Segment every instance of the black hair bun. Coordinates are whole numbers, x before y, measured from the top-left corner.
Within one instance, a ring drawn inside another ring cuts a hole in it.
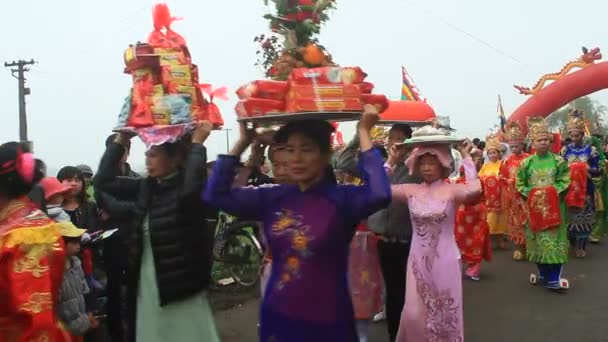
[[[274,137],[275,142],[281,144],[286,143],[290,136],[294,134],[299,133],[307,136],[318,142],[325,141],[329,144],[330,137],[335,131],[335,129],[329,122],[321,120],[300,120],[287,123],[278,130]]]

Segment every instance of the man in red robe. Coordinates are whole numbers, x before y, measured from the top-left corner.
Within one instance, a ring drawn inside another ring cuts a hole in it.
[[[510,147],[511,155],[502,162],[499,173],[501,182],[504,189],[506,207],[508,211],[508,219],[509,237],[514,244],[516,248],[513,255],[513,259],[518,261],[526,259],[526,244],[524,228],[527,220],[527,212],[525,203],[515,187],[517,171],[521,162],[529,156],[524,150],[524,142],[525,136],[521,127],[518,122],[508,122],[505,127],[504,137]]]

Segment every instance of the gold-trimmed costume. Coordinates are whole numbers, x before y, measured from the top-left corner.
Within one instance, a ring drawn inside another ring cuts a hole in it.
[[[62,280],[65,258],[62,239],[56,224],[42,212],[26,197],[13,201],[0,212],[0,342],[28,342],[32,341],[57,342],[68,342],[72,339],[60,326],[55,313],[55,305]]]

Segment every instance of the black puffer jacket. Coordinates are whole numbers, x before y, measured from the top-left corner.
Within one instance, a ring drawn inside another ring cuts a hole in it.
[[[206,181],[206,148],[202,145],[193,145],[186,162],[185,168],[169,179],[160,180],[149,178],[137,179],[117,176],[116,167],[124,151],[120,144],[112,144],[108,148],[100,164],[99,170],[94,181],[96,188],[109,193],[119,194],[122,199],[130,198],[136,203],[133,207],[134,228],[129,238],[128,287],[131,292],[129,300],[130,307],[134,308],[138,285],[142,252],[143,222],[148,218],[161,306],[190,297],[206,289],[209,283],[212,260],[213,229],[206,227],[206,209],[200,198],[200,194]],[[131,310],[131,320],[135,317],[134,310]]]

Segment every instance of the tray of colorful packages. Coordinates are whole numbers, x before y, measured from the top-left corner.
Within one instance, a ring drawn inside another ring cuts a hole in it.
[[[317,68],[294,68],[286,81],[268,80],[257,80],[241,87],[236,92],[240,100],[236,107],[236,111],[239,121],[258,123],[272,123],[306,119],[317,119],[333,121],[353,121],[359,118],[365,104],[372,104],[377,106],[379,111],[383,111],[388,105],[388,100],[384,95],[372,94],[373,84],[365,82],[366,74],[358,67],[343,68],[339,67],[321,67]]]
[[[147,145],[150,138],[156,143],[174,140],[187,133],[195,127],[197,122],[206,120],[212,122],[217,129],[223,125],[223,120],[218,107],[213,102],[214,98],[226,99],[225,88],[215,90],[208,84],[200,84],[198,66],[194,64],[184,38],[169,28],[175,19],[170,13],[166,4],[157,4],[154,9],[154,29],[146,42],[139,42],[128,47],[124,54],[125,68],[123,72],[132,76],[132,87],[122,107],[115,131],[127,131],[139,135]]]

